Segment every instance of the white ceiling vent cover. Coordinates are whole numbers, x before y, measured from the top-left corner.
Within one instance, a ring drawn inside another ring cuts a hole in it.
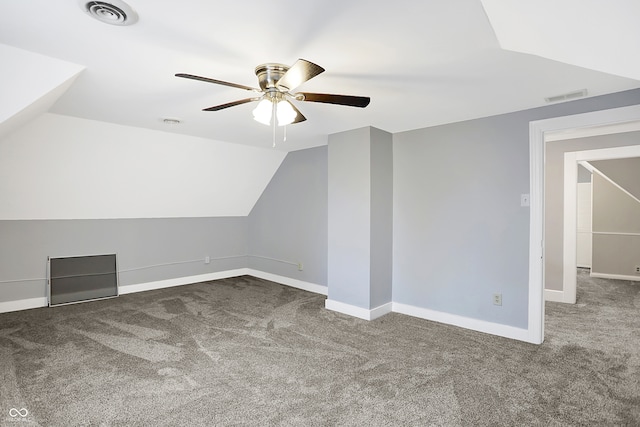
[[[124,26],[134,24],[138,19],[137,13],[127,4],[120,0],[109,0],[109,2],[80,0],[79,3],[82,9],[91,16],[100,21],[108,24]]]
[[[587,95],[587,89],[580,90],[558,95],[544,98],[547,103],[550,103],[569,100],[583,97]]]

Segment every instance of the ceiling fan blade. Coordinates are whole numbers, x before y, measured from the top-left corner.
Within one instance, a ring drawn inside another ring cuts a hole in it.
[[[229,103],[218,105],[203,109],[202,111],[217,111],[231,107],[247,103],[261,99],[260,97],[255,97],[257,98],[248,98],[231,102]]]
[[[297,114],[295,119],[294,120],[291,124],[299,123],[305,121],[306,121],[306,117],[299,111],[293,103],[289,102],[296,113]]]
[[[294,95],[297,99],[304,101],[325,103],[343,105],[363,108],[370,104],[370,97],[353,96],[347,95],[324,94],[316,93],[307,93],[301,92]]]
[[[302,59],[298,59],[276,83],[276,87],[281,90],[291,91],[303,83],[320,74],[325,71],[322,67],[309,61]]]
[[[224,81],[194,75],[181,73],[175,74],[176,77],[186,78],[196,80],[228,86],[232,87],[251,91],[260,92],[260,90],[258,89],[243,85]]]

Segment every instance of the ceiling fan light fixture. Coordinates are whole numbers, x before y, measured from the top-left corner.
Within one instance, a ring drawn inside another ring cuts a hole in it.
[[[176,77],[192,79],[237,88],[261,94],[259,95],[205,108],[202,111],[218,111],[256,101],[260,101],[253,111],[253,119],[268,126],[273,125],[274,140],[275,142],[276,125],[281,126],[298,123],[306,121],[305,116],[297,109],[292,100],[332,104],[363,108],[371,102],[369,97],[322,93],[292,92],[295,88],[325,71],[323,67],[303,59],[299,59],[290,67],[282,64],[270,63],[259,65],[255,70],[260,89],[244,85],[191,74],[181,73],[174,74]]]
[[[258,104],[256,108],[253,111],[253,115],[254,119],[258,122],[270,126],[273,112],[274,104],[271,99],[263,98]]]
[[[276,111],[278,122],[278,126],[284,126],[292,123],[295,119],[297,115],[296,111],[293,108],[290,102],[286,100],[282,100],[277,103],[276,107]]]

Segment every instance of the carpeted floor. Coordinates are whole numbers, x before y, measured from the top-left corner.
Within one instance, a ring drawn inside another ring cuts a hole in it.
[[[515,426],[640,425],[640,283],[591,279],[580,270],[577,305],[546,303],[546,343],[536,346],[393,313],[370,323],[323,309],[324,297],[248,276],[122,296],[115,299],[0,315],[0,425],[90,426],[390,426]]]

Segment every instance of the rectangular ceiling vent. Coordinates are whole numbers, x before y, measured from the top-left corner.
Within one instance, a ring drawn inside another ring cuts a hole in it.
[[[574,99],[583,97],[587,95],[587,89],[580,90],[558,95],[544,98],[547,103],[571,100]]]

